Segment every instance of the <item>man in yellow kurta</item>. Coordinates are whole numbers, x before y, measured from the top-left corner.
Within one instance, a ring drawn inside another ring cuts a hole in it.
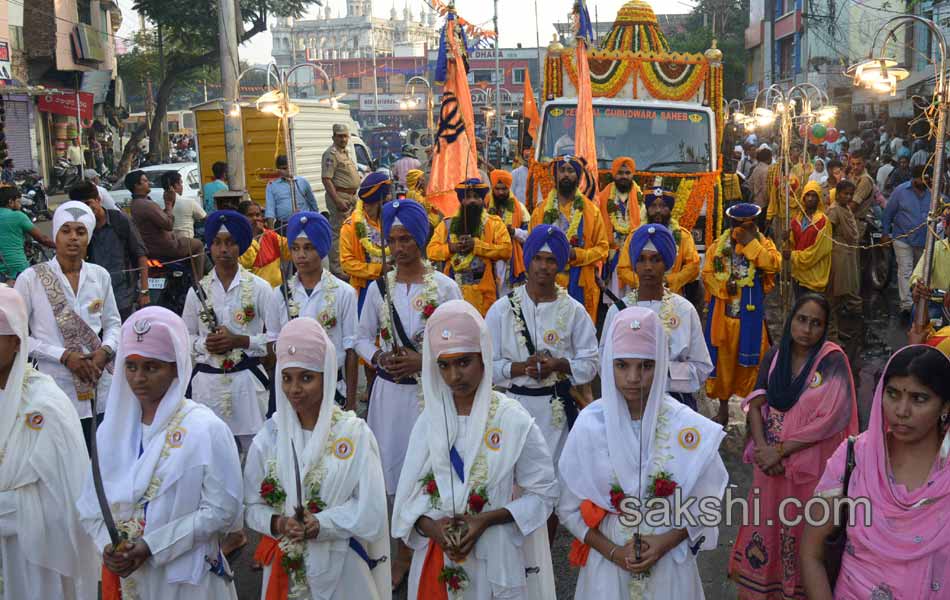
[[[672,267],[665,276],[666,285],[673,293],[682,294],[683,287],[699,278],[701,260],[690,231],[680,226],[676,220],[672,218],[672,211],[675,204],[675,194],[667,188],[656,187],[650,190],[644,196],[647,223],[664,225],[672,232],[677,246],[676,258]],[[629,236],[623,246],[623,252],[619,255],[618,274],[622,284],[636,289],[639,285],[636,274],[631,265],[629,249],[630,239]]]
[[[384,174],[375,172],[368,175],[362,182],[358,191],[358,202],[353,212],[343,223],[340,234],[340,260],[343,271],[350,278],[349,282],[358,294],[358,312],[361,313],[369,283],[382,275],[382,240],[380,214],[382,205],[390,199],[392,188],[392,181]]]
[[[612,182],[597,194],[597,202],[601,212],[610,248],[601,276],[609,290],[619,297],[624,295],[622,288],[626,285],[619,277],[618,266],[625,243],[631,233],[641,224],[641,204],[643,200],[641,190],[634,180],[635,162],[631,157],[620,157],[613,161],[611,169]]]
[[[427,202],[425,192],[425,188],[426,184],[424,172],[418,169],[412,169],[406,173],[406,183],[407,187],[406,198],[416,201],[423,206],[426,210],[430,226],[430,232],[434,231],[437,226],[445,218],[443,213],[436,207]]]
[[[511,173],[497,168],[489,174],[491,189],[486,198],[486,207],[490,213],[499,217],[505,225],[512,241],[512,255],[510,260],[506,262],[500,261],[496,262],[496,273],[498,288],[498,297],[505,295],[518,284],[524,281],[526,269],[523,258],[523,244],[528,236],[527,227],[531,216],[525,207],[511,191],[513,177]]]
[[[596,282],[596,269],[608,256],[609,242],[602,215],[598,207],[578,190],[578,184],[583,168],[579,159],[568,156],[555,159],[552,164],[556,186],[545,200],[537,206],[532,214],[530,228],[543,224],[553,224],[565,232],[571,246],[570,259],[568,269],[557,276],[558,284],[565,288],[572,297],[584,304],[592,320],[596,323],[600,290]]]
[[[728,422],[729,400],[733,395],[745,397],[753,390],[760,359],[769,346],[764,313],[765,296],[774,286],[774,275],[780,270],[782,257],[773,242],[759,232],[756,223],[762,207],[748,203],[739,203],[725,211],[733,221],[733,228],[727,230],[710,246],[702,272],[702,277],[709,302],[705,330],[706,340],[715,369],[706,384],[707,397],[720,400],[718,421],[725,426]]]
[[[454,217],[448,218],[438,225],[430,240],[426,253],[430,260],[444,263],[444,274],[454,278],[461,290],[464,299],[470,303],[484,316],[498,297],[494,271],[494,261],[510,261],[512,252],[512,244],[507,228],[500,218],[485,211],[485,198],[488,192],[488,185],[477,179],[469,179],[455,187],[460,203],[459,213]]]
[[[819,206],[823,190],[818,182],[811,181],[805,186],[802,198],[804,212],[796,216],[791,222],[790,243],[783,251],[783,259],[791,261],[791,271],[796,297],[803,293],[812,292],[823,294],[827,288],[831,267],[833,246],[832,233],[832,225]]]

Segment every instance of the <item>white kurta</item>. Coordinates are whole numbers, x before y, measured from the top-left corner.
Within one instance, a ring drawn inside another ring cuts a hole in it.
[[[336,351],[338,368],[344,375],[346,350],[355,349],[357,334],[358,320],[356,292],[351,286],[325,269],[322,278],[308,296],[303,284],[297,278],[291,290],[292,300],[298,308],[300,317],[308,317],[314,319],[322,325],[333,343]],[[266,316],[267,320],[266,325],[268,342],[276,342],[282,328],[288,321],[288,313],[282,288],[278,286],[271,291],[271,309]],[[344,376],[340,378],[336,388],[345,396],[346,388]],[[332,278],[335,288],[330,292],[326,291],[328,278]],[[327,323],[331,318],[336,321],[328,328]]]
[[[272,309],[272,289],[266,281],[240,267],[228,289],[224,289],[216,270],[212,272],[208,302],[216,314],[218,323],[233,333],[249,336],[249,347],[242,350],[247,356],[260,358],[266,356],[268,338],[265,332],[265,321],[270,320],[269,313]],[[192,399],[209,407],[228,425],[235,436],[255,434],[263,424],[268,404],[268,390],[250,370],[224,374],[196,373],[192,380]],[[193,289],[189,289],[182,317],[188,329],[196,362],[220,368],[223,355],[211,355],[204,346],[210,332],[199,316],[202,307]],[[242,283],[246,279],[252,286],[251,300],[255,313],[253,320],[247,323],[239,323],[235,317],[242,309]]]
[[[692,303],[677,294],[672,294],[673,307],[676,317],[667,333],[670,347],[669,362],[669,378],[668,391],[680,393],[696,393],[702,388],[714,367],[705,340],[701,321]],[[639,301],[636,305],[648,309],[661,316],[662,301]],[[616,305],[611,305],[605,317],[603,331],[607,332],[618,311]],[[604,339],[600,343],[600,351],[604,350]]]
[[[411,431],[420,413],[419,384],[407,385],[394,383],[377,377],[373,386],[367,420],[379,444],[386,484],[386,492],[390,495],[395,493],[405,457]],[[380,328],[380,312],[386,309],[377,285],[374,281],[368,288],[363,311],[360,317],[356,350],[364,361],[371,362],[374,354],[379,348],[376,343]],[[394,310],[398,312],[407,335],[411,337],[420,350],[425,321],[420,309],[413,308],[413,304],[425,291],[425,284],[400,284],[391,293]],[[454,299],[463,299],[455,280],[435,271],[434,276],[438,291],[439,304]],[[384,350],[392,350],[391,342],[381,341]]]
[[[669,461],[665,466],[681,484],[687,475],[696,479],[688,484],[683,498],[721,497],[728,481],[728,474],[717,450],[725,432],[690,409],[667,397],[668,417],[665,435],[674,439],[663,442]],[[718,527],[686,526],[687,538],[652,565],[643,600],[703,600],[704,594],[694,552],[691,548],[706,550],[717,547]],[[619,568],[595,550],[591,549],[586,566],[580,569],[575,595],[577,599],[626,600],[630,598],[630,573]],[[601,399],[585,408],[571,434],[571,444],[576,436],[588,439],[577,442],[585,449],[596,448],[586,459],[599,465],[611,464],[608,452],[604,405]],[[562,471],[560,475],[562,483],[557,512],[562,523],[578,540],[584,540],[589,530],[580,513],[581,499],[574,493],[567,474]],[[630,540],[633,532],[622,524],[618,515],[609,512],[597,529],[612,542],[622,546]],[[675,441],[682,432],[696,431],[697,447],[690,449]],[[697,519],[701,514],[695,502],[689,512]],[[651,533],[660,534],[670,531],[672,527],[661,527]],[[610,489],[611,481],[607,478],[601,484],[605,491]],[[629,494],[636,495],[637,490],[626,490]],[[684,461],[685,467],[678,468],[679,461]],[[646,472],[651,466],[644,466]]]
[[[142,538],[153,553],[130,577],[142,600],[237,600],[234,584],[211,572],[207,561],[221,558],[220,539],[238,523],[242,515],[240,462],[232,436],[226,425],[206,407],[185,400],[183,411],[188,412],[177,429],[183,433],[174,446],[168,447],[168,458],[159,459],[152,478],[160,484],[158,492],[148,504],[144,515],[146,523]],[[97,506],[94,512],[86,513],[82,507],[96,501],[89,482],[80,504],[83,528],[94,538],[100,551],[111,542]],[[185,471],[176,469],[183,461],[195,466]],[[101,444],[100,454],[109,452],[108,444]],[[178,452],[187,453],[188,457],[175,456]]]
[[[320,524],[319,536],[307,545],[328,554],[333,563],[343,562],[341,574],[335,584],[315,592],[311,586],[312,599],[344,600],[357,599],[380,600],[370,567],[348,544],[351,537],[358,538],[371,559],[377,559],[366,540],[388,537],[388,520],[385,501],[385,490],[378,447],[375,438],[366,423],[360,420],[357,426],[359,433],[349,456],[341,457],[335,452],[326,452],[323,461],[328,470],[353,469],[352,474],[358,481],[350,496],[343,502],[328,506],[314,516]],[[271,518],[284,512],[268,505],[260,495],[261,483],[268,472],[268,462],[277,462],[277,424],[270,418],[255,438],[250,448],[245,466],[245,518],[248,526],[263,535],[271,536]],[[265,565],[260,599],[265,600],[272,567]],[[294,482],[280,481],[281,485],[288,494],[294,495]],[[331,436],[338,439],[342,434],[339,427],[331,429]],[[313,562],[317,554],[311,553],[308,561]],[[310,432],[304,432],[308,440]]]
[[[9,482],[0,474],[0,600],[81,600],[96,598],[99,564],[92,540],[78,526],[78,516],[73,505],[89,465],[79,422],[73,406],[50,377],[29,370],[24,385],[15,438],[16,447],[4,447],[7,464],[15,469]],[[13,463],[20,460],[18,468]]]
[[[65,350],[63,339],[44,288],[33,267],[20,274],[14,287],[23,298],[26,304],[30,330],[29,347],[31,356],[36,360],[38,369],[51,376],[73,403],[80,418],[92,417],[91,404],[87,401],[79,402],[72,374],[60,361]],[[54,258],[47,263],[58,279],[69,307],[87,323],[93,331],[100,335],[103,345],[109,346],[114,352],[117,348],[121,324],[109,273],[99,265],[83,262],[80,271],[78,293],[74,293],[59,264],[58,260]],[[98,383],[97,412],[103,412],[112,377],[106,369]]]
[[[520,301],[526,327],[538,350],[548,350],[555,357],[568,359],[571,367],[570,381],[574,386],[591,382],[597,376],[599,360],[595,328],[584,306],[564,293],[557,301],[535,305],[527,293],[525,285],[514,291]],[[547,387],[554,384],[550,382],[541,383],[528,376],[511,378],[511,363],[525,361],[529,355],[527,348],[519,341],[520,328],[516,323],[516,316],[506,295],[494,303],[486,315],[486,323],[493,341],[493,380],[496,387],[507,388],[514,385],[532,388]],[[556,462],[568,431],[566,423],[552,423],[552,396],[526,396],[508,392],[507,395],[519,401],[535,420]]]

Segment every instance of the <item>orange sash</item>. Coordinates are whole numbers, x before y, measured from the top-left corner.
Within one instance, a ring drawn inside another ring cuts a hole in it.
[[[101,596],[103,600],[121,600],[122,597],[120,580],[119,576],[110,570],[103,564],[102,569],[102,583],[101,588],[102,592]]]
[[[597,528],[607,514],[607,511],[590,501],[585,499],[580,506],[580,511],[583,519],[586,525],[591,528]],[[582,567],[586,566],[590,550],[590,546],[574,538],[568,558],[571,565],[577,567]]]
[[[275,230],[265,230],[259,241],[259,248],[258,253],[255,259],[254,268],[259,269],[281,258],[281,249],[280,247],[281,237]]]
[[[445,584],[439,581],[439,577],[444,567],[444,555],[442,549],[434,541],[430,540],[421,573],[418,590],[417,600],[448,600],[447,590]]]
[[[265,600],[286,600],[289,592],[289,579],[287,573],[282,565],[283,554],[279,548],[278,541],[270,536],[262,536],[252,559],[260,564],[270,566],[271,570],[266,593]]]

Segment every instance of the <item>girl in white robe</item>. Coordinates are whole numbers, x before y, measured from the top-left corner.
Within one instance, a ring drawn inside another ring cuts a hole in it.
[[[96,598],[98,565],[91,539],[79,525],[79,516],[74,505],[90,466],[78,415],[71,401],[50,376],[34,370],[28,362],[28,320],[26,306],[18,291],[0,285],[0,364],[9,360],[9,371],[4,385],[0,386],[0,578],[0,600],[58,600]]]
[[[448,597],[469,600],[554,598],[553,577],[545,524],[557,499],[558,488],[546,442],[530,416],[518,402],[492,390],[491,341],[486,325],[477,310],[465,301],[457,300],[441,305],[427,322],[423,356],[422,384],[425,392],[425,409],[413,429],[406,461],[400,478],[393,514],[393,536],[401,539],[414,551],[409,576],[409,598],[431,598],[433,592],[452,584],[439,582],[439,574],[454,575],[468,583]],[[452,390],[443,378],[439,361],[470,353],[481,354],[482,373],[469,415],[458,415]],[[424,535],[430,524],[439,528],[439,520],[455,516],[466,521],[469,531],[482,530],[463,563],[450,560],[458,549],[447,549]]]
[[[88,479],[78,504],[83,527],[95,539],[97,548],[112,555],[149,556],[130,576],[121,579],[107,568],[103,568],[103,600],[232,600],[237,599],[229,567],[220,550],[220,538],[240,524],[243,495],[240,462],[230,429],[211,410],[184,397],[191,370],[191,349],[187,329],[180,317],[161,307],[148,307],[135,313],[123,326],[117,357],[115,375],[106,408],[106,418],[96,434],[105,493],[119,530],[132,542],[131,548],[115,551],[103,520],[92,479]],[[175,364],[176,374],[160,402],[150,425],[143,424],[141,403],[131,388],[126,373],[126,359],[134,356]]]
[[[569,436],[558,465],[562,489],[557,515],[576,539],[571,561],[581,568],[574,597],[580,600],[666,600],[702,600],[704,596],[695,556],[700,549],[713,549],[717,546],[718,527],[704,527],[700,522],[666,523],[656,528],[643,524],[636,529],[628,519],[621,520],[621,514],[629,516],[631,508],[621,500],[624,496],[634,502],[663,496],[675,486],[683,498],[697,498],[689,513],[695,518],[701,515],[697,500],[708,497],[721,499],[729,477],[717,450],[724,435],[723,428],[674,400],[666,393],[668,361],[668,343],[660,320],[652,311],[637,306],[621,311],[608,330],[601,368],[603,397],[582,411]],[[634,419],[614,377],[615,360],[653,362],[656,375],[648,392],[640,388],[647,402],[640,419]],[[642,536],[641,561],[636,560],[634,537],[638,533]],[[648,575],[635,577],[631,573],[645,571]]]
[[[288,596],[310,600],[389,600],[391,596],[387,508],[383,475],[376,440],[366,423],[352,412],[345,412],[335,404],[337,352],[322,326],[312,318],[300,317],[283,326],[276,345],[278,379],[290,368],[303,369],[323,379],[322,397],[312,399],[318,413],[312,430],[305,429],[285,390],[292,384],[276,384],[276,411],[254,439],[247,456],[244,485],[247,526],[266,536],[258,555],[265,564],[261,600],[285,600]],[[315,538],[299,539],[287,528],[304,527],[293,517],[298,504],[294,456],[296,451],[301,485],[301,503],[307,513],[306,522],[318,522]],[[295,570],[284,566],[295,557],[301,557]]]

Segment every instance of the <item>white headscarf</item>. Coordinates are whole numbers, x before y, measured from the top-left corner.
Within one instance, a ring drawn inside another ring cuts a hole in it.
[[[4,285],[0,285],[0,317],[11,332],[7,335],[16,335],[20,341],[20,348],[14,360],[5,388],[0,389],[0,440],[0,444],[9,439],[16,423],[24,386],[23,382],[28,363],[29,344],[28,339],[28,318],[25,304],[21,296],[14,289]],[[0,462],[0,469],[3,469],[3,462]]]
[[[828,173],[827,168],[824,168],[820,173],[815,168],[810,175],[808,181],[815,181],[821,185],[823,185],[827,182],[828,178]],[[822,163],[823,167],[826,167],[824,160],[820,158],[816,158],[815,161],[816,166],[818,162]]]
[[[77,222],[81,223],[86,227],[89,237],[91,237],[95,228],[96,221],[95,216],[91,209],[81,201],[67,201],[59,206],[54,213],[52,225],[52,238],[54,241],[59,230],[65,223]]]

